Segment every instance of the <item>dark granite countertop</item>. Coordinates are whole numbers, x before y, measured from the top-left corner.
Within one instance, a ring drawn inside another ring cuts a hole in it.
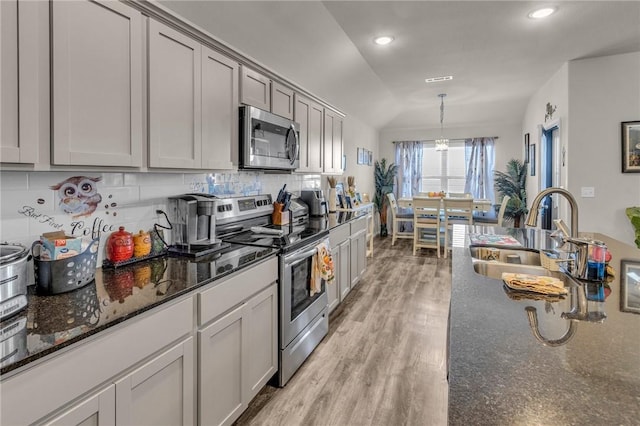
[[[218,271],[219,255],[203,256],[194,261],[184,257],[161,256],[114,269],[97,268],[95,281],[69,293],[54,295],[39,295],[34,286],[28,286],[28,305],[24,310],[0,323],[0,346],[2,350],[0,362],[0,375],[5,375],[43,357],[133,317],[264,259],[277,255],[273,252],[233,270]],[[324,217],[313,217],[309,219],[319,228],[331,229],[367,214],[364,212],[340,212]],[[240,246],[233,245],[229,250]]]
[[[500,425],[504,424],[541,425],[607,424],[626,425],[638,424],[640,417],[640,314],[621,310],[621,259],[633,259],[640,262],[640,251],[599,234],[593,236],[606,242],[612,254],[611,263],[617,273],[615,279],[608,283],[611,290],[604,302],[588,302],[589,311],[605,312],[606,318],[603,322],[571,321],[560,316],[571,309],[571,295],[578,287],[573,288],[568,298],[554,302],[528,299],[513,300],[506,294],[501,280],[489,278],[474,272],[470,255],[468,233],[510,234],[528,248],[551,248],[555,243],[548,238],[548,232],[531,229],[512,230],[475,226],[467,228],[466,238],[460,238],[453,249],[451,306],[449,337],[449,424]],[[527,315],[526,307],[533,307],[538,320],[539,338],[535,337]],[[566,285],[575,286],[574,280],[564,278]]]

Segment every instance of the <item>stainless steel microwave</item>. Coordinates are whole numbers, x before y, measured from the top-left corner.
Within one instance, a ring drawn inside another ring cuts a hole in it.
[[[240,106],[240,167],[244,169],[293,170],[299,168],[299,152],[300,148],[299,133],[300,127],[298,123],[252,106]]]

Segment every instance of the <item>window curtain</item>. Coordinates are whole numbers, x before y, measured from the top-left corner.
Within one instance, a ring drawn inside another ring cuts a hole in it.
[[[494,163],[495,159],[494,142],[494,138],[474,138],[465,140],[465,158],[467,165],[466,171],[465,192],[471,193],[474,198],[481,199],[490,199],[493,205],[495,203],[494,186]]]
[[[397,186],[394,191],[397,199],[406,197],[408,198],[412,197],[420,192],[421,181],[422,177],[422,165],[423,153],[421,141],[404,141],[402,142],[395,142],[396,149],[395,158],[395,163],[398,167],[397,182]]]

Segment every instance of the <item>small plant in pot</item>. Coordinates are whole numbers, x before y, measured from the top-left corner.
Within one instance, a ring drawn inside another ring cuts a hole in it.
[[[387,223],[387,199],[386,194],[393,192],[394,181],[397,173],[397,165],[392,163],[387,166],[385,158],[375,162],[374,176],[375,184],[375,193],[373,201],[380,215],[380,236],[384,237],[388,236]]]
[[[507,164],[507,172],[494,171],[494,183],[496,191],[503,196],[508,195],[511,197],[508,203],[504,214],[504,218],[513,222],[513,227],[517,228],[521,227],[522,219],[528,212],[527,205],[526,183],[527,171],[526,164],[516,159],[511,159]]]

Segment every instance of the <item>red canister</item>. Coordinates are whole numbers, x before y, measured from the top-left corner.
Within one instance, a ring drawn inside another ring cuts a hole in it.
[[[133,255],[134,249],[133,235],[126,231],[124,227],[120,226],[118,231],[111,234],[107,242],[107,256],[110,261],[114,262],[118,262],[130,259]]]

